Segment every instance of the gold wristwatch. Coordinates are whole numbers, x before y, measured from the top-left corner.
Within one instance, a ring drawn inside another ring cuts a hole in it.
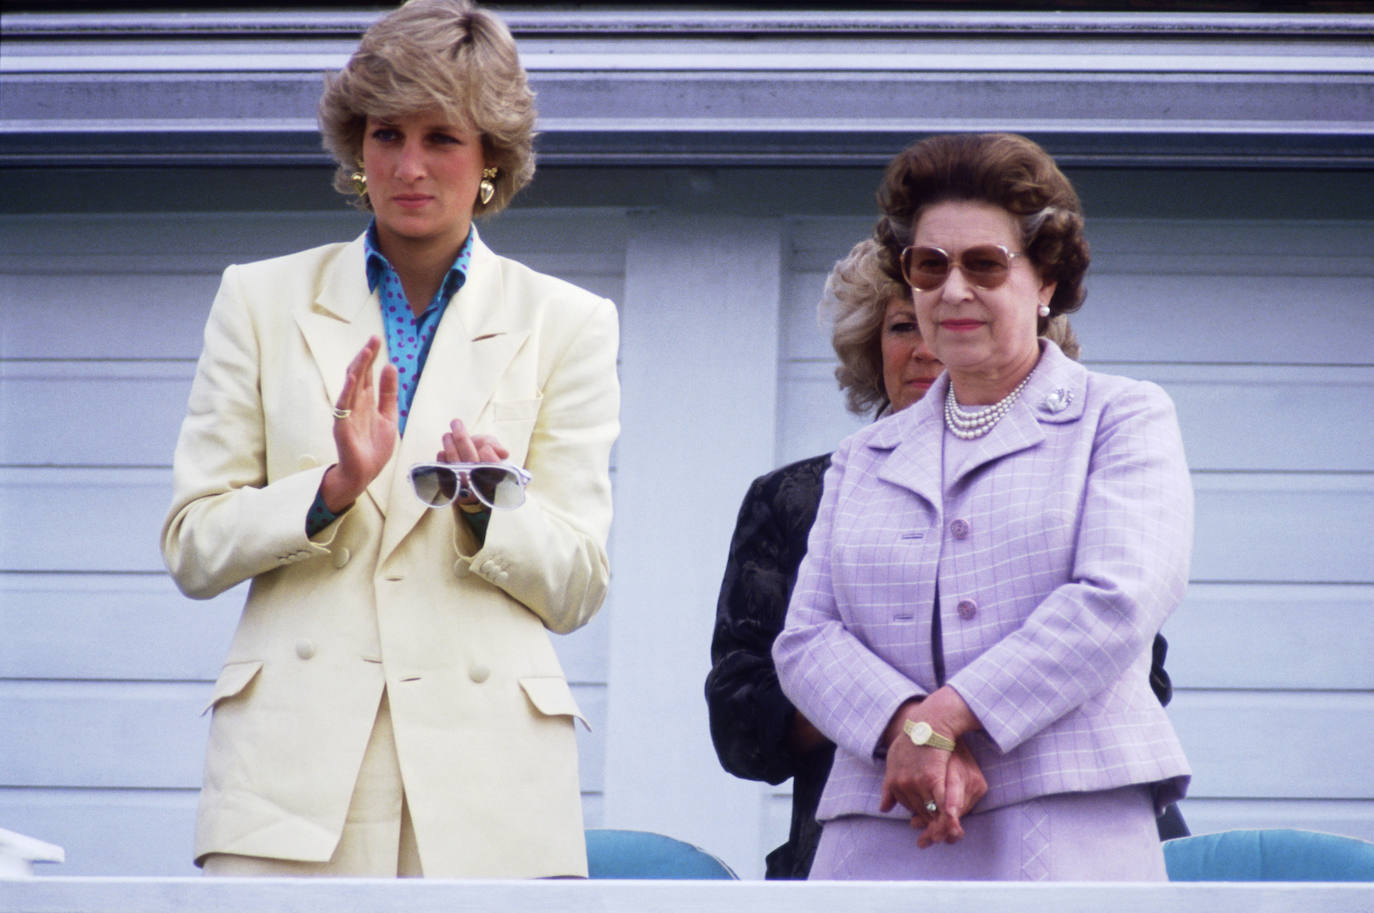
[[[903,731],[917,747],[929,747],[953,753],[956,747],[955,741],[943,735],[936,733],[929,724],[923,721],[918,722],[907,719],[903,725]]]

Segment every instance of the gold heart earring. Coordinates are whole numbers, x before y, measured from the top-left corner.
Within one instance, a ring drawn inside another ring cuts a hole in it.
[[[349,177],[355,194],[361,199],[366,197],[367,191],[367,178],[364,169],[364,162],[360,159],[357,164],[357,169]]]
[[[496,167],[487,167],[482,169],[482,178],[479,184],[479,198],[481,205],[485,206],[489,204],[494,195],[496,188],[494,181],[500,172]]]

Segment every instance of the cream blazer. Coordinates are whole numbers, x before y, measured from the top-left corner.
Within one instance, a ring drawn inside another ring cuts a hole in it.
[[[174,496],[161,533],[164,561],[180,589],[192,598],[208,598],[244,580],[252,580],[243,614],[207,709],[213,710],[195,844],[195,859],[217,852],[312,861],[328,861],[335,848],[384,687],[389,698],[402,774],[425,874],[437,877],[532,877],[586,874],[574,724],[581,717],[545,630],[568,633],[586,623],[602,604],[610,576],[605,547],[611,516],[609,453],[618,432],[617,317],[612,302],[496,255],[476,238],[466,283],[451,301],[435,336],[405,430],[389,464],[348,512],[311,540],[304,521],[326,468],[336,460],[331,414],[349,363],[370,335],[385,335],[377,299],[367,291],[362,238],[226,270],[212,309],[174,460]],[[476,433],[493,433],[533,475],[524,506],[494,513],[481,547],[453,508],[428,510],[412,494],[407,468],[433,459],[455,416]]]

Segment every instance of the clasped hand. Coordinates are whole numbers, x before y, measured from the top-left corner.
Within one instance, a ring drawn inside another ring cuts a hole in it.
[[[339,461],[327,470],[320,486],[325,504],[333,513],[342,513],[383,470],[395,449],[398,429],[398,375],[394,365],[387,363],[382,366],[379,381],[374,385],[372,368],[382,348],[382,339],[373,335],[349,364],[343,387],[335,407],[333,433]],[[452,419],[435,459],[444,462],[499,462],[510,455],[493,435],[470,435],[460,419]]]
[[[961,820],[987,792],[987,783],[976,761],[960,737],[979,727],[976,719],[956,691],[945,686],[921,701],[909,701],[901,706],[890,722],[886,736],[889,740],[880,806],[880,811],[887,812],[899,803],[912,813],[911,827],[920,830],[916,844],[923,849],[937,843],[955,843],[964,836]],[[908,719],[928,722],[936,732],[957,739],[956,749],[951,752],[932,747],[918,747],[901,731],[902,724]],[[926,804],[933,801],[937,809],[935,813],[928,811]]]

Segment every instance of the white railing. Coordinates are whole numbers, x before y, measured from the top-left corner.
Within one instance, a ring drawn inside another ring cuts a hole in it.
[[[1058,883],[786,883],[675,881],[479,881],[332,879],[238,879],[39,878],[0,882],[0,913],[285,913],[299,911],[367,911],[371,913],[664,913],[887,913],[894,911],[958,911],[962,913],[1212,913],[1220,911],[1262,911],[1266,913],[1365,913],[1374,907],[1374,884],[1284,883],[1108,884]]]

